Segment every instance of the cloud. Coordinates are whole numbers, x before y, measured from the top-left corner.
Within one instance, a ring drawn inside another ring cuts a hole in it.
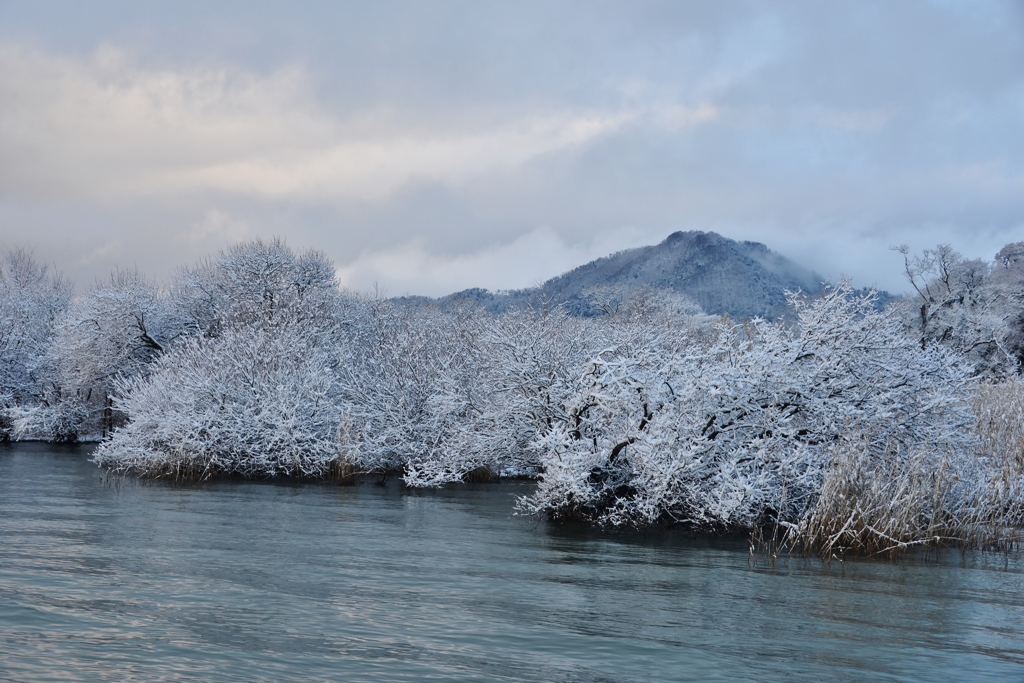
[[[376,279],[394,292],[446,293],[469,286],[522,287],[620,247],[656,242],[674,230],[714,230],[730,238],[758,240],[825,275],[842,273],[900,288],[899,264],[886,247],[904,241],[919,249],[948,241],[967,255],[990,257],[1004,243],[1020,240],[1024,213],[1024,15],[1019,2],[964,3],[863,0],[831,3],[740,0],[728,3],[448,3],[318,3],[296,12],[293,6],[259,5],[242,14],[229,5],[144,4],[127,13],[114,5],[64,4],[57,23],[48,3],[0,4],[0,241],[34,240],[79,282],[106,272],[116,257],[161,277],[232,239],[280,235],[296,246],[322,248],[352,284],[368,288]]]
[[[183,240],[192,243],[210,240],[222,243],[227,242],[238,242],[250,236],[250,228],[247,221],[233,218],[230,214],[216,209],[209,209],[201,220],[192,224],[189,229],[178,236]]]
[[[121,249],[119,244],[115,242],[106,242],[106,243],[92,250],[78,259],[78,264],[86,266],[102,261],[106,261],[120,253]]]
[[[590,141],[636,118],[636,114],[559,108],[470,127],[453,127],[400,124],[386,111],[365,110],[342,118],[319,105],[301,68],[281,68],[264,76],[238,67],[155,70],[136,67],[117,49],[105,45],[84,61],[8,45],[0,47],[0,99],[6,103],[0,111],[0,153],[13,162],[0,171],[0,192],[31,194],[49,199],[78,198],[117,201],[209,191],[273,201],[310,202],[381,201],[408,182],[421,181],[458,185],[482,174],[509,171],[537,156]],[[677,112],[677,123],[706,121],[710,111],[703,109],[695,113]]]
[[[579,265],[620,250],[660,240],[663,236],[643,233],[636,230],[622,230],[599,235],[585,242],[570,244],[550,229],[533,230],[511,241],[467,253],[451,255],[435,253],[421,241],[413,241],[387,249],[365,252],[352,262],[338,269],[338,279],[344,286],[358,290],[383,289],[389,295],[414,294],[440,296],[472,287],[483,287],[494,291],[532,287]]]
[[[482,134],[398,136],[336,143],[323,149],[296,148],[178,171],[171,171],[157,175],[152,181],[162,187],[201,187],[274,199],[298,201],[379,201],[391,195],[404,184],[415,181],[425,181],[456,186],[482,174],[511,170],[542,154],[585,142],[620,125],[628,117],[565,114],[520,121]]]

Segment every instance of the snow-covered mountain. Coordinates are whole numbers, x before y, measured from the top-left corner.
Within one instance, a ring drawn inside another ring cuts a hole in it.
[[[563,303],[575,314],[591,315],[596,313],[585,300],[584,291],[593,286],[646,287],[670,289],[689,296],[709,314],[727,314],[731,316],[776,318],[786,309],[784,290],[800,289],[808,293],[820,293],[822,277],[773,251],[761,243],[728,239],[714,232],[674,232],[659,244],[626,250],[596,260],[549,280],[537,288],[495,293],[481,289],[470,289],[442,298],[442,304],[468,298],[477,301],[493,312],[500,312],[512,306],[524,304],[539,305],[545,301]]]

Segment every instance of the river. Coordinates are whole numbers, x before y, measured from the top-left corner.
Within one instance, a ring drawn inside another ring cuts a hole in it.
[[[0,680],[8,681],[624,681],[1024,680],[1024,561],[1013,555],[944,551],[937,557],[914,556],[897,563],[868,560],[825,563],[790,558],[773,566],[752,562],[742,540],[689,539],[674,533],[626,534],[552,525],[511,516],[514,497],[528,491],[528,484],[479,485],[432,491],[407,490],[396,482],[385,487],[227,481],[194,486],[106,480],[88,460],[89,448],[22,444],[0,447]]]

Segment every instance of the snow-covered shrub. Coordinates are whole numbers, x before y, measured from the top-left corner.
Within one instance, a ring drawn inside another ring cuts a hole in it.
[[[258,240],[236,244],[194,267],[180,270],[168,289],[132,270],[115,270],[108,281],[102,281],[76,300],[58,321],[44,358],[51,371],[38,404],[17,410],[15,424],[17,436],[53,439],[103,438],[127,419],[114,399],[115,387],[127,387],[126,380],[145,377],[156,360],[182,342],[199,337],[215,337],[226,329],[249,325],[266,328],[299,323],[328,349],[334,348],[337,316],[346,313],[331,262],[318,251],[294,252],[278,239],[267,243]]]
[[[570,411],[573,420],[553,426],[544,437],[543,477],[535,494],[520,501],[520,509],[561,519],[580,518],[611,525],[675,522],[702,529],[752,529],[767,523],[797,524],[818,498],[831,462],[855,442],[874,455],[928,450],[955,458],[968,457],[972,443],[968,368],[942,347],[922,348],[905,334],[898,314],[874,310],[873,295],[853,296],[849,282],[843,281],[812,302],[790,297],[797,316],[794,325],[756,321],[744,328],[721,321],[710,335],[681,335],[672,343],[624,345],[601,352],[589,363]]]
[[[266,477],[283,474],[322,475],[347,464],[351,456],[348,439],[350,423],[338,400],[337,372],[330,355],[321,349],[316,335],[301,325],[263,326],[249,324],[221,328],[217,337],[192,337],[158,360],[147,375],[118,379],[115,408],[127,414],[131,420],[96,450],[95,461],[103,467],[122,472],[193,479],[226,473]]]
[[[560,428],[571,429],[579,422],[573,408],[583,364],[605,348],[659,347],[667,340],[675,341],[706,328],[710,319],[693,303],[674,293],[642,289],[624,292],[607,288],[591,292],[604,315],[591,319],[571,316],[560,305],[540,310],[516,309],[495,317],[472,315],[466,323],[474,326],[473,343],[464,346],[465,361],[440,374],[440,386],[429,404],[437,425],[437,447],[409,460],[404,481],[410,486],[434,486],[473,477],[538,475],[543,465],[543,435]]]
[[[118,371],[110,375],[115,390],[111,408],[130,420],[96,451],[96,462],[108,468],[157,476],[200,478],[229,472],[249,476],[272,476],[276,474],[324,475],[356,466],[357,444],[343,389],[341,362],[351,350],[343,347],[343,327],[351,324],[362,300],[344,296],[337,287],[332,263],[317,251],[295,253],[278,240],[267,243],[256,241],[238,244],[193,268],[179,272],[165,301],[177,332],[172,345],[145,364],[145,372]]]

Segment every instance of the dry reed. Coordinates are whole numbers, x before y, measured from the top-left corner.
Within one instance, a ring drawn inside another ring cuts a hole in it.
[[[894,448],[877,455],[867,447],[867,439],[852,442],[836,454],[826,474],[819,496],[797,524],[779,523],[788,529],[787,542],[789,548],[817,554],[826,559],[841,558],[847,554],[897,556],[916,546],[940,546],[945,545],[1010,551],[1019,547],[1024,519],[1024,381],[1016,379],[997,384],[989,383],[978,385],[971,403],[977,419],[974,430],[977,442],[972,453],[901,452]],[[775,533],[767,540],[763,532],[752,538],[752,546],[777,543]]]

